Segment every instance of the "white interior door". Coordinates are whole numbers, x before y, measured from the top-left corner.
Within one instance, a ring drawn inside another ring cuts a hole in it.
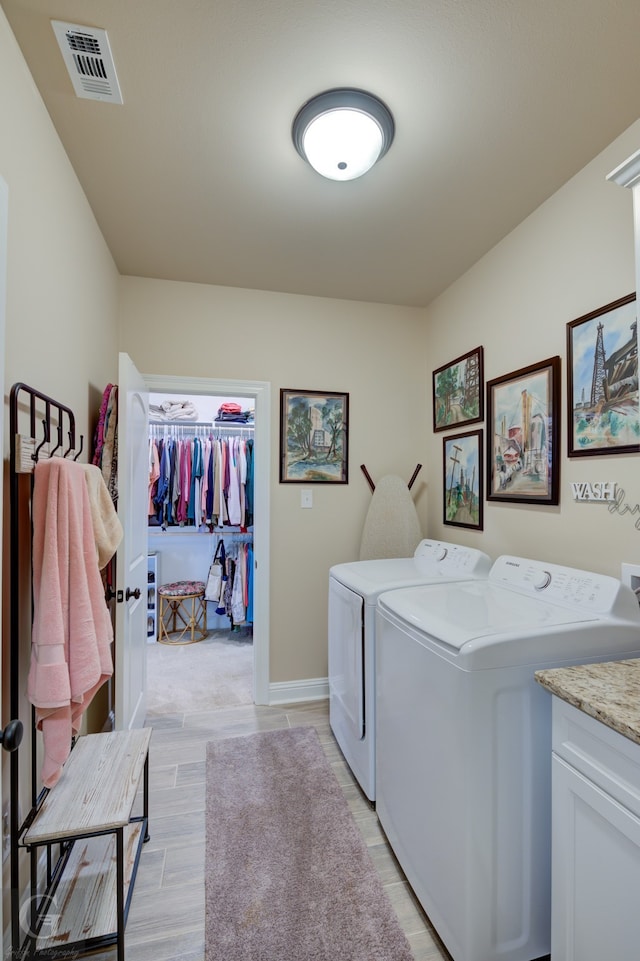
[[[119,356],[118,400],[119,413],[118,428],[118,512],[124,531],[124,537],[117,555],[116,589],[117,593],[115,659],[115,718],[116,730],[143,727],[146,713],[146,622],[147,566],[148,428],[148,394],[145,382],[128,355],[122,352]]]

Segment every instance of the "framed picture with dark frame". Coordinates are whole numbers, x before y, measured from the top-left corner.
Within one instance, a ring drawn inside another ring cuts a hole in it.
[[[307,390],[280,389],[280,483],[348,483],[348,415],[349,393]]]
[[[556,356],[487,382],[487,500],[532,504],[558,505],[559,501],[559,463],[560,357]]]
[[[443,438],[443,524],[479,530],[483,530],[483,430],[479,429],[465,433],[449,435]]]
[[[630,294],[567,324],[567,369],[568,457],[636,452],[640,451],[640,421],[638,375],[638,339],[636,294]]]
[[[483,347],[480,346],[433,371],[433,427],[435,432],[483,420],[484,415],[483,404],[484,393],[483,370]]]

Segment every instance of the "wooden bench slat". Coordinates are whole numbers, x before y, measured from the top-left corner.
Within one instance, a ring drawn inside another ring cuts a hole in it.
[[[117,931],[116,893],[116,848],[115,835],[104,835],[99,837],[76,841],[72,853],[54,897],[53,917],[43,928],[42,936],[38,938],[37,949],[42,951],[83,941],[88,938],[105,938]],[[125,854],[124,858],[125,900],[128,891],[140,837],[141,826],[138,821],[125,828]]]
[[[25,844],[30,845],[112,829],[128,824],[149,747],[151,728],[143,729],[88,735],[79,737],[64,766],[59,780],[46,797],[40,810],[25,836]]]

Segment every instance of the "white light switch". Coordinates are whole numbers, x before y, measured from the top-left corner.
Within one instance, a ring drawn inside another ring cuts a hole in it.
[[[301,508],[313,508],[313,494],[312,490],[306,490],[302,489],[300,493],[301,493]]]

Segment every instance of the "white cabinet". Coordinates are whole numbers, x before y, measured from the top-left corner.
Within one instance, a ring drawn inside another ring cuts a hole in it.
[[[640,745],[554,696],[553,705],[552,803],[552,931],[551,956],[554,961],[601,961],[606,958],[622,961],[637,961],[640,941],[640,912],[637,907],[640,888]]]
[[[154,553],[148,553],[148,574],[147,597],[147,642],[154,642],[157,637],[157,618],[158,600],[157,596],[158,580],[158,574],[157,555]]]

